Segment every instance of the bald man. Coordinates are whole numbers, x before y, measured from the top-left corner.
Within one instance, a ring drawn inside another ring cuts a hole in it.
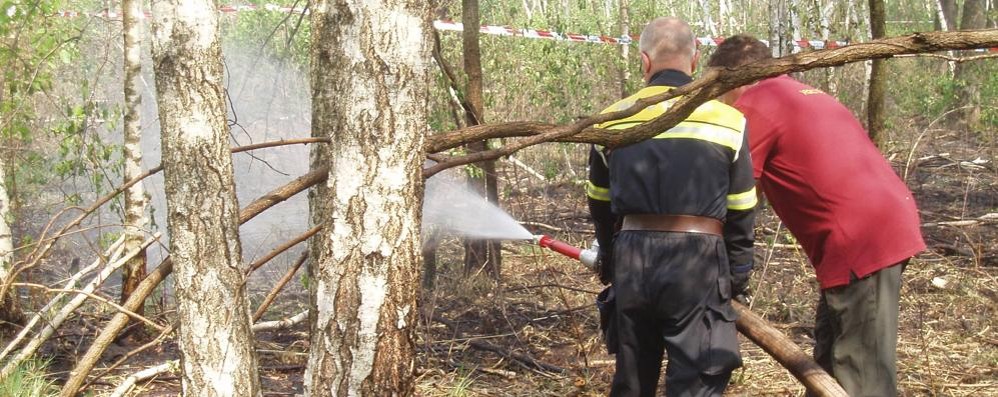
[[[600,247],[600,279],[612,285],[600,296],[609,351],[617,356],[611,396],[655,396],[664,353],[668,353],[665,394],[669,396],[719,396],[724,392],[733,370],[742,365],[730,299],[744,291],[752,266],[753,227],[756,197],[742,114],[721,102],[711,101],[697,108],[686,120],[648,140],[611,150],[594,146],[590,154],[590,171],[587,195]],[[642,98],[662,93],[689,83],[699,55],[690,26],[677,18],[659,18],[650,22],[640,35],[641,69],[647,87],[607,108],[604,113],[626,109]],[[619,131],[645,123],[667,112],[668,102],[650,106],[633,116],[600,124],[600,128]]]

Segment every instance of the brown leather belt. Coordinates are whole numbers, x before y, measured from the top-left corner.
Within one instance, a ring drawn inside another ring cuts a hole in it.
[[[723,223],[719,220],[715,218],[699,216],[683,215],[641,214],[637,215],[625,215],[621,230],[652,231],[703,233],[721,236],[723,231]]]

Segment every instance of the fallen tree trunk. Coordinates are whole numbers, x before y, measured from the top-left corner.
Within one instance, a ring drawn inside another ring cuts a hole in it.
[[[738,330],[775,359],[806,387],[808,391],[814,395],[824,397],[848,397],[848,395],[835,380],[783,333],[771,326],[767,321],[739,303],[732,301],[733,306],[739,315],[736,325]]]

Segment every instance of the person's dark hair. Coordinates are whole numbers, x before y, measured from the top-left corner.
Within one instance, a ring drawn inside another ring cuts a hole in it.
[[[772,58],[771,50],[762,42],[754,37],[749,35],[739,34],[724,39],[724,40],[713,53],[708,61],[708,66],[713,67],[736,67],[759,60]]]

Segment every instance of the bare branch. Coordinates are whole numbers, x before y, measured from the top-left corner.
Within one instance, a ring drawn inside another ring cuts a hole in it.
[[[427,137],[426,153],[435,153],[472,141],[500,137],[525,136],[502,148],[455,157],[424,169],[424,176],[428,177],[447,168],[501,157],[536,144],[551,141],[561,141],[598,144],[613,147],[634,143],[651,137],[678,124],[703,103],[731,89],[770,77],[817,68],[837,66],[864,60],[888,58],[905,54],[914,54],[945,50],[959,50],[998,47],[998,29],[949,32],[926,32],[877,40],[835,48],[795,54],[784,57],[747,64],[737,68],[712,68],[707,70],[701,78],[685,86],[638,101],[626,110],[587,117],[568,125],[555,125],[532,122],[517,122],[471,127]],[[625,130],[611,132],[591,127],[600,123],[630,116],[652,104],[681,96],[671,106],[671,110],[651,121]]]

